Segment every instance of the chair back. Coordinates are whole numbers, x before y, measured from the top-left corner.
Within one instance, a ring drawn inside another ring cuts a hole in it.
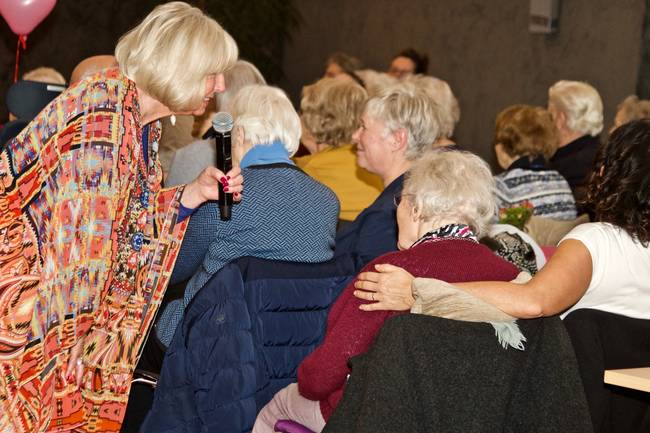
[[[592,309],[580,309],[569,313],[563,321],[570,336],[577,360],[595,432],[600,433],[614,432],[619,433],[650,431],[650,393],[604,384],[604,371],[610,369],[650,367],[650,320],[637,319]]]

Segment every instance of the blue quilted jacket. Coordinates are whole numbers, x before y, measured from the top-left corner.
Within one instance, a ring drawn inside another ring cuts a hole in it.
[[[141,433],[221,432],[226,433],[250,432],[259,411],[277,391],[296,380],[296,371],[299,363],[322,341],[329,309],[340,292],[352,278],[358,265],[350,256],[343,256],[321,264],[311,264],[273,261],[249,257],[240,258],[228,264],[212,277],[188,306],[182,323],[177,330],[166,353],[152,408],[141,428]]]

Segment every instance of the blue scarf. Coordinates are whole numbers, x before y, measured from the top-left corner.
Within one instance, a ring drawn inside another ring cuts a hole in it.
[[[277,163],[284,163],[294,165],[293,161],[290,159],[289,154],[282,142],[277,140],[269,144],[259,144],[255,145],[245,154],[240,163],[240,167],[243,169],[255,165],[263,165]]]

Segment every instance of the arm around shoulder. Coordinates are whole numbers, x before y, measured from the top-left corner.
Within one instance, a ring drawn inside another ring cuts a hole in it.
[[[475,282],[458,284],[458,286],[500,309],[506,313],[519,318],[529,318],[544,317],[559,314],[577,303],[587,290],[590,284],[593,269],[591,255],[586,246],[579,240],[569,239],[562,242],[558,249],[541,271],[525,284],[519,284],[504,282]]]

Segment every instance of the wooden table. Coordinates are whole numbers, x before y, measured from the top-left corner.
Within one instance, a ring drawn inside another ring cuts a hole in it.
[[[629,388],[646,392],[650,392],[650,367],[645,367],[643,368],[624,369],[610,370],[606,370],[604,376],[604,382],[608,384]]]

